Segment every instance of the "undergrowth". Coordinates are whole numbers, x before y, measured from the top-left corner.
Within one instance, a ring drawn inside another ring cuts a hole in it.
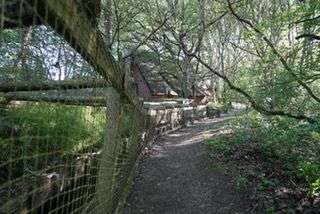
[[[34,103],[12,107],[5,109],[1,109],[0,134],[0,176],[4,181],[16,177],[20,176],[28,171],[37,171],[45,167],[58,165],[64,161],[68,157],[96,147],[99,147],[103,141],[103,137],[105,126],[105,110],[102,108],[96,108],[73,106],[68,106],[57,104]]]
[[[294,206],[295,211],[302,212],[306,209],[310,209],[320,211],[320,125],[308,123],[281,117],[266,118],[255,112],[251,112],[228,122],[226,127],[230,130],[229,134],[224,134],[206,141],[210,148],[210,156],[213,160],[233,165],[238,169],[239,174],[235,179],[235,185],[237,189],[245,188],[249,186],[253,187],[257,193],[258,197],[262,195],[269,199],[271,197],[280,199],[263,204],[266,213],[285,212],[283,209],[290,210]]]

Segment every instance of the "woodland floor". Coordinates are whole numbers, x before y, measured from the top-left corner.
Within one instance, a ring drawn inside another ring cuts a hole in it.
[[[217,135],[223,131],[221,123],[226,119],[213,119],[196,122],[193,126],[179,130],[163,136],[159,138],[156,145],[149,150],[149,154],[142,161],[138,175],[132,192],[128,199],[125,213],[170,214],[189,214],[240,213],[250,213],[251,205],[247,192],[242,192],[234,188],[233,181],[233,176],[222,171],[210,168],[210,161],[208,157],[208,150],[206,145],[202,143],[204,139]]]

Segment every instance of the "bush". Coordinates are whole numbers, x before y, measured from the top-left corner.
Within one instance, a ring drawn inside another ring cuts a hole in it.
[[[208,102],[208,106],[207,104],[208,108],[209,108],[221,111],[222,112],[227,112],[231,107],[231,105],[227,103],[214,102],[210,102],[209,104]]]
[[[219,117],[221,116],[221,113],[226,112],[228,111],[228,107],[225,105],[221,103],[213,102],[209,102],[211,103],[208,103],[206,111],[207,112],[207,116],[210,118]]]
[[[239,157],[245,160],[254,158],[259,161],[263,162],[264,170],[269,171],[272,175],[276,170],[281,171],[282,175],[281,179],[286,182],[288,178],[298,183],[302,183],[309,187],[309,196],[312,197],[320,193],[320,129],[318,124],[310,124],[291,119],[280,117],[264,117],[258,113],[254,112],[250,112],[249,114],[241,116],[230,122],[229,127],[233,130],[232,134],[224,135],[208,141],[207,143],[212,150],[211,154],[223,158],[227,158],[233,156],[237,153]]]
[[[309,194],[308,192],[309,197],[313,197],[319,194],[320,194],[320,164],[308,162],[302,162],[300,166],[300,171],[301,175],[305,178],[308,183],[309,189]]]

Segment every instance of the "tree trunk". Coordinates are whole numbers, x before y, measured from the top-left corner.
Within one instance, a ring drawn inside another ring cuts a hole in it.
[[[181,92],[182,90],[182,95],[184,98],[188,98],[190,96],[190,92],[189,88],[190,84],[190,79],[191,65],[190,61],[191,61],[190,57],[186,57],[184,60],[182,68],[183,70],[182,83],[181,81],[182,85]]]

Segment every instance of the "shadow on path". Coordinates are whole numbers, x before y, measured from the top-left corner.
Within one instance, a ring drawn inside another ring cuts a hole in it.
[[[124,213],[129,214],[141,213],[154,214],[194,214],[235,213],[247,213],[250,207],[246,198],[234,189],[231,182],[231,178],[227,176],[222,172],[218,172],[209,169],[209,163],[207,150],[206,146],[202,142],[204,138],[213,136],[218,134],[223,130],[220,128],[225,119],[215,119],[195,123],[194,126],[176,131],[161,137],[153,148],[151,155],[143,160],[140,167],[140,173],[136,179],[133,191],[128,199],[126,208]]]

